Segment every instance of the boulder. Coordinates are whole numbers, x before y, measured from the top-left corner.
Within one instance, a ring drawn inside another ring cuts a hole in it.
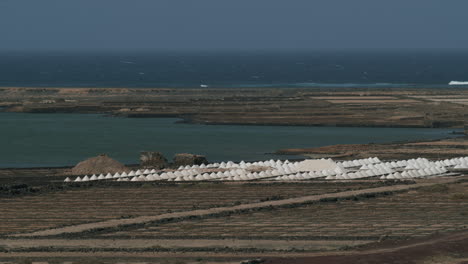
[[[173,161],[173,166],[175,167],[184,166],[191,165],[189,166],[196,165],[207,164],[209,163],[205,156],[186,153],[175,154]]]
[[[144,168],[151,168],[160,169],[164,168],[168,166],[168,162],[161,152],[152,152],[146,151],[140,153],[140,165]]]
[[[71,173],[74,175],[79,175],[104,174],[110,173],[113,174],[118,172],[120,173],[124,171],[129,171],[129,169],[121,163],[115,160],[104,154],[102,154],[96,157],[90,158],[79,163],[74,167],[72,168]]]

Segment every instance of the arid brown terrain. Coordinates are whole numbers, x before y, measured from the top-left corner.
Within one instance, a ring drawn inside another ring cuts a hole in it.
[[[468,89],[441,89],[435,90],[415,89],[411,90],[395,89],[390,90],[380,89],[342,89],[336,90],[302,89],[175,89],[83,88],[0,88],[0,104],[4,111],[25,112],[56,112],[101,113],[132,117],[180,117],[186,122],[212,124],[306,125],[321,126],[371,126],[394,127],[434,127],[457,128],[463,127],[468,110]]]
[[[468,262],[468,174],[460,170],[458,176],[384,181],[374,178],[350,181],[314,180],[286,182],[261,181],[257,182],[115,182],[111,181],[62,183],[72,168],[0,169],[0,261],[28,263],[32,261],[88,263],[239,263],[244,260],[254,263],[464,263]],[[443,90],[381,90],[260,89],[192,89],[47,88],[0,88],[0,111],[39,113],[59,112],[98,113],[134,118],[155,117],[177,117],[188,123],[219,124],[410,127],[439,127],[459,129],[466,125],[468,112],[468,90],[447,89]],[[278,154],[300,154],[312,157],[332,157],[338,160],[355,159],[377,156],[383,160],[418,158],[439,159],[468,156],[468,138],[461,135],[457,138],[416,142],[396,142],[384,144],[341,145],[312,148],[278,150]]]
[[[101,262],[200,263],[237,263],[246,259],[259,259],[268,263],[347,263],[351,260],[361,263],[381,263],[393,258],[401,260],[389,263],[425,263],[430,259],[449,261],[444,263],[458,263],[467,258],[468,185],[466,175],[433,180],[387,181],[370,180],[351,182],[316,181],[281,183],[266,182],[252,183],[123,183],[77,183],[55,188],[42,188],[33,193],[9,193],[2,189],[0,239],[0,260],[33,260],[55,263],[59,261],[91,262],[97,259]],[[437,244],[437,250],[426,251]]]
[[[301,155],[308,156],[314,158],[320,158],[325,157],[329,158],[350,159],[356,159],[377,156],[388,160],[397,159],[410,159],[420,157],[424,157],[434,159],[444,159],[462,156],[468,156],[468,136],[456,137],[458,138],[436,140],[432,141],[409,142],[380,144],[358,144],[336,145],[315,148],[289,149],[278,150],[276,154]]]

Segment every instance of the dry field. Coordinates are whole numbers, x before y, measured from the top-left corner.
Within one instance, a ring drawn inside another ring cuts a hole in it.
[[[191,238],[198,239],[207,238],[240,239],[287,239],[314,240],[370,240],[377,241],[382,238],[389,239],[403,239],[426,236],[436,233],[449,232],[468,228],[468,183],[453,185],[437,185],[387,197],[381,197],[373,199],[347,200],[309,205],[296,208],[284,208],[271,211],[237,215],[227,217],[187,221],[149,226],[143,228],[102,234],[101,237],[163,238]]]
[[[295,257],[358,256],[382,251],[391,252],[421,244],[411,239],[425,239],[436,234],[466,234],[468,225],[468,177],[460,177],[451,179],[419,180],[414,183],[404,182],[385,183],[378,181],[344,182],[256,183],[220,183],[166,184],[125,183],[108,186],[90,185],[64,190],[0,198],[0,261],[16,259],[22,257],[50,261],[98,258],[103,261],[166,263],[168,257],[179,263],[198,263],[200,259],[207,263],[222,263],[229,261],[261,257],[272,263],[287,263],[273,257]],[[123,221],[141,216],[157,216],[171,212],[208,211],[219,206],[230,208],[258,204],[263,200],[272,205],[259,210],[233,211],[228,214],[206,214],[202,217],[175,218],[160,222],[149,221],[135,225],[116,225],[110,229],[98,229],[55,236],[32,236],[14,237],[7,235],[17,232],[27,233],[36,230],[107,220]],[[303,197],[329,197],[306,204],[300,202]],[[274,204],[292,198],[291,206],[278,206]],[[339,196],[346,193],[356,193],[358,189],[364,195],[354,196]],[[449,240],[447,245],[464,237]],[[313,263],[335,263],[319,260]],[[458,254],[455,259],[465,256]]]
[[[34,169],[30,168],[24,169],[5,169],[3,167],[0,171],[0,184],[16,184],[25,183],[37,185],[46,184],[55,179],[61,179],[63,175],[70,173],[70,168],[40,168]]]
[[[458,138],[435,140],[437,141],[428,141],[401,143],[375,144],[335,145],[322,147],[298,149],[284,149],[276,151],[279,154],[304,155],[312,157],[338,157],[341,159],[355,159],[376,156],[386,160],[399,159],[410,159],[418,157],[424,157],[437,160],[464,156],[468,156],[468,136],[456,137]]]
[[[464,105],[468,105],[468,98],[464,97],[454,96],[429,96],[425,95],[427,96],[413,96],[413,97],[418,99],[422,99],[435,102],[446,102],[451,103]]]
[[[251,184],[253,183],[237,184],[222,183],[172,184],[131,183],[117,184],[113,187],[107,186],[86,187],[63,191],[57,191],[19,197],[6,197],[0,199],[0,235],[18,232],[27,232],[61,226],[100,221],[115,218],[126,218],[145,215],[156,215],[169,212],[174,212],[256,202],[268,200],[274,200],[318,194],[338,192],[348,190],[382,186],[382,182],[364,184],[360,183],[323,184],[317,183]]]
[[[64,88],[0,88],[0,105],[5,107],[4,111],[23,112],[49,112],[102,113],[132,117],[181,117],[187,122],[213,124],[250,124],[346,126],[421,127],[445,127],[458,128],[462,127],[468,110],[463,103],[468,99],[468,89],[435,89],[431,90],[417,89],[410,90],[406,89],[341,89],[337,90],[329,89],[324,90],[315,88],[293,89],[171,89],[125,89],[110,88],[88,89]],[[440,97],[448,99],[436,99]],[[456,97],[457,101],[451,99]]]

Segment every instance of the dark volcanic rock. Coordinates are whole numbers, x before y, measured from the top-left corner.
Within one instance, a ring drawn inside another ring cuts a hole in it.
[[[209,163],[205,156],[192,154],[186,153],[175,154],[173,161],[173,166],[178,167],[178,166],[195,165],[207,164]]]
[[[140,165],[145,168],[153,168],[160,169],[164,168],[168,166],[168,162],[161,152],[141,152],[140,157]]]

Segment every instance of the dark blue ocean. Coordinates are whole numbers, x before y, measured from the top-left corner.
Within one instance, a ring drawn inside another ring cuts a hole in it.
[[[468,81],[468,51],[427,50],[423,51],[320,51],[298,52],[147,52],[26,52],[0,52],[0,86],[57,87],[180,87],[189,88],[204,85],[211,87],[373,87],[394,87],[410,88],[419,87],[447,87],[450,81]]]

